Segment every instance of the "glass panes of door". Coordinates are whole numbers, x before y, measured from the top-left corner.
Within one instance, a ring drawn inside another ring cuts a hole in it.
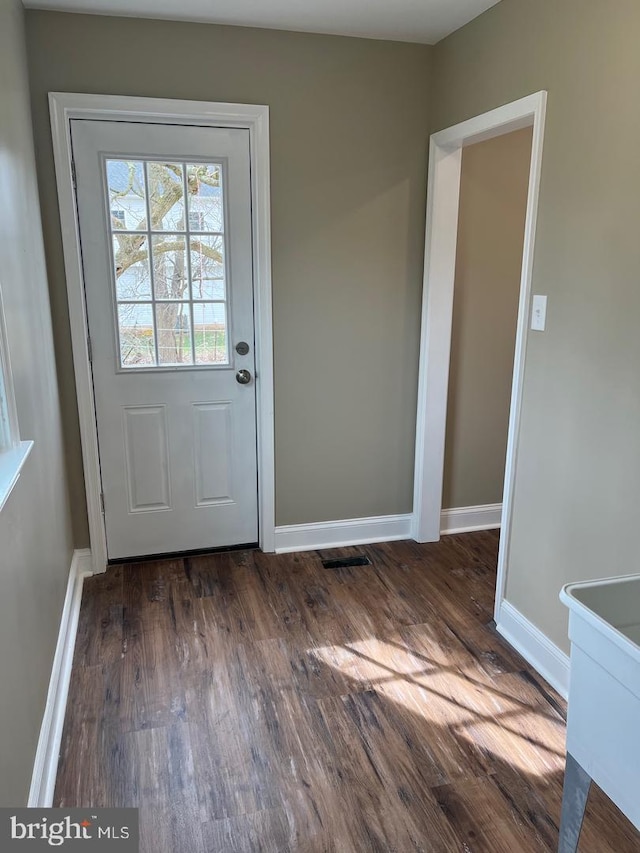
[[[106,163],[106,181],[109,206],[120,364],[122,368],[182,367],[229,364],[227,329],[228,325],[223,186],[222,164],[108,159]]]

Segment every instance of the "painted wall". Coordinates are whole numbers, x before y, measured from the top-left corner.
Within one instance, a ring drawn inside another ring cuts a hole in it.
[[[549,95],[532,292],[549,294],[546,333],[529,333],[507,591],[507,599],[556,643],[567,650],[567,614],[557,599],[561,585],[571,580],[637,572],[638,484],[640,480],[640,288],[638,281],[640,266],[640,111],[636,92],[640,73],[640,4],[633,0],[604,3],[599,0],[505,0],[437,46],[435,52],[434,131],[544,88]]]
[[[448,403],[443,496],[443,507],[450,508],[500,503],[502,499],[515,342],[532,137],[532,129],[526,128],[463,149]]]
[[[29,11],[27,15],[28,45],[40,186],[55,327],[77,545],[88,543],[68,318],[46,95],[51,90],[261,103],[271,107],[273,274],[274,297],[277,523],[288,524],[408,512],[411,507],[428,134],[428,102],[432,49],[426,46],[209,25]]]
[[[21,435],[36,442],[15,487],[0,515],[0,748],[0,806],[25,806],[44,708],[72,552],[70,518],[63,461],[63,447],[46,274],[36,182],[21,4],[15,0],[4,0],[0,5],[0,194],[0,280],[4,300]]]

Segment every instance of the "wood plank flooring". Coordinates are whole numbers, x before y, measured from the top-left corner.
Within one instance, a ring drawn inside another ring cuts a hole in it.
[[[421,851],[432,853],[536,853],[556,850],[564,764],[564,703],[491,628],[498,534],[489,532],[446,537],[438,544],[397,543],[279,556],[249,551],[117,566],[85,583],[55,798],[57,806],[139,806],[143,853],[377,853]],[[580,853],[629,853],[640,850],[640,835],[595,787],[590,796]],[[339,570],[324,570],[320,559],[366,554],[373,565]]]

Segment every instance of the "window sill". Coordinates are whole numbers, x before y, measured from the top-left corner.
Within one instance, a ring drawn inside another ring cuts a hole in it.
[[[0,511],[1,511],[19,478],[22,468],[34,445],[34,441],[22,441],[17,446],[6,451],[0,452]]]

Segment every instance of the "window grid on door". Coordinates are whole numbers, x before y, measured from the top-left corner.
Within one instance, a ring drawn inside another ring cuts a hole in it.
[[[124,368],[172,368],[228,364],[227,279],[222,164],[145,159],[127,160],[107,159],[105,163],[116,309],[120,366]]]

